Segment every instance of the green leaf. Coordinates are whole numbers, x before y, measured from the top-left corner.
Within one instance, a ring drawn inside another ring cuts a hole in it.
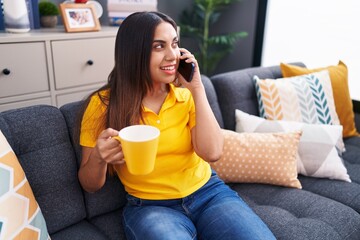
[[[180,34],[183,36],[193,36],[200,37],[201,39],[202,35],[201,29],[192,27],[193,26],[185,25],[180,25]]]
[[[233,32],[235,33],[231,33],[224,35],[219,35],[210,37],[208,41],[210,45],[211,44],[230,45],[234,45],[238,39],[248,36],[248,33],[246,32]]]
[[[187,37],[192,39],[197,42],[199,52],[194,51],[194,54],[198,61],[202,73],[209,74],[213,72],[220,60],[232,51],[236,42],[241,38],[247,37],[248,33],[243,31],[213,36],[210,35],[212,25],[220,19],[223,10],[236,2],[240,2],[240,0],[194,0],[192,9],[183,11],[180,17],[180,31],[181,37]]]

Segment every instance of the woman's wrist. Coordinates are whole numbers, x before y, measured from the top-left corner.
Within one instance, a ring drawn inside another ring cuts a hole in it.
[[[94,149],[90,155],[89,157],[89,161],[87,162],[92,163],[89,165],[97,165],[97,168],[101,167],[105,167],[105,168],[107,167],[107,163],[99,156],[99,154],[94,153],[95,149]]]
[[[206,95],[205,88],[201,81],[198,83],[190,86],[189,89],[193,97],[204,95]]]

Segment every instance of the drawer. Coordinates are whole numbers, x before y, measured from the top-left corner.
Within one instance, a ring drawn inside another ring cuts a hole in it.
[[[0,104],[0,112],[12,109],[20,108],[25,107],[36,105],[44,104],[47,105],[51,105],[51,98],[49,97],[46,98],[32,99],[31,100],[21,101],[10,103]]]
[[[53,53],[54,67],[55,84],[56,90],[79,86],[83,86],[96,83],[105,83],[111,70],[112,70],[114,63],[114,55],[115,37],[111,37],[107,38],[84,39],[67,41],[66,40],[60,41],[53,41],[51,45]]]
[[[45,42],[32,42],[28,43],[12,43],[0,44],[0,98],[44,91],[48,91],[49,89],[48,75],[45,46]]]
[[[94,89],[92,90],[88,90],[75,92],[63,94],[60,94],[56,96],[56,103],[57,107],[60,107],[68,103],[74,102],[77,101],[84,100],[88,95],[94,91],[96,90]]]

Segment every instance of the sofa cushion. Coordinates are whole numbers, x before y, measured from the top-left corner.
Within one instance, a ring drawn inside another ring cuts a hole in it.
[[[45,240],[49,238],[45,220],[36,200],[30,185],[20,164],[19,163],[17,158],[0,129],[0,180],[1,184],[0,191],[0,238],[3,239],[28,239]]]
[[[267,185],[255,184],[232,184],[231,186],[241,196],[269,227],[277,239],[289,239],[293,240],[314,239],[324,240],[333,239],[359,239],[360,235],[360,214],[349,207],[335,201],[304,190]]]
[[[214,86],[223,118],[225,129],[235,130],[235,109],[239,109],[250,114],[259,116],[258,104],[253,78],[256,74],[260,78],[278,78],[282,77],[279,65],[271,67],[257,67],[234,71],[215,75],[210,78]],[[292,63],[295,65],[304,66],[302,63]]]
[[[223,120],[217,96],[213,85],[208,77],[204,75],[201,75],[201,78],[205,88],[207,98],[211,108],[221,128],[225,127],[224,126]]]
[[[91,219],[90,222],[94,225],[103,233],[110,239],[118,240],[121,239],[126,239],[123,224],[123,220],[122,209],[120,209],[101,215],[99,215]]]
[[[346,166],[348,168],[349,174],[352,179],[354,183],[360,184],[360,137],[353,137],[345,139],[345,144],[347,151],[343,154],[343,158]]]
[[[25,108],[7,111],[0,113],[0,128],[17,156],[33,191],[35,197],[43,213],[50,234],[74,224],[84,219],[86,215],[83,195],[78,181],[76,159],[74,151],[72,147],[64,118],[60,111],[56,107],[48,106],[33,106]]]
[[[323,70],[328,70],[330,74],[331,81],[335,104],[337,114],[338,114],[341,126],[343,124],[343,136],[346,137],[354,136],[358,135],[355,125],[354,121],[354,117],[352,101],[350,96],[348,82],[348,70],[346,65],[340,60],[337,66],[329,66],[322,68],[310,69],[289,64],[281,63],[280,66],[282,73],[284,77],[291,77],[315,72]]]
[[[348,183],[343,181],[339,181],[326,179],[322,179],[309,177],[299,176],[299,179],[303,187],[303,189],[337,201],[342,203],[352,208],[360,214],[360,200],[359,202],[360,194],[360,137],[353,137],[345,139],[345,145],[347,150],[342,156],[349,175],[353,183]]]
[[[360,194],[360,185],[355,183],[350,183],[342,181],[326,179],[312,178],[314,177],[299,176],[299,179],[302,185],[304,190],[315,193],[322,196],[335,200],[345,205],[350,207],[359,213],[360,213],[360,200],[359,202]]]
[[[301,134],[300,131],[289,133],[239,133],[229,130],[221,130],[224,137],[224,144],[223,155],[218,161],[211,163],[212,168],[215,170],[221,179],[228,183],[239,183],[243,182],[254,183],[262,183],[271,184],[289,187],[301,188],[301,185],[297,178],[297,159],[298,145]]]
[[[108,240],[110,239],[92,224],[85,220],[84,220],[80,222],[72,225],[58,232],[52,234],[51,236],[51,240],[82,240],[86,239],[87,240]]]
[[[89,193],[84,191],[87,218],[91,218],[100,215],[113,211],[125,205],[126,201],[126,193],[123,186],[118,177],[115,175],[113,176],[108,176],[106,181],[104,185],[101,189],[94,193]],[[78,164],[77,171],[81,161],[81,148],[79,144],[79,127],[76,125],[80,123],[79,116],[83,110],[83,101],[78,101],[80,102],[75,102],[64,105],[60,109],[64,116],[67,124],[68,130],[70,134],[71,141],[76,152],[77,160]]]
[[[257,132],[261,133],[266,132],[289,132],[298,130],[302,131],[299,147],[298,169],[298,173],[308,176],[323,178],[337,179],[350,182],[350,179],[342,160],[339,156],[336,145],[340,137],[342,139],[342,126],[337,125],[315,124],[308,124],[300,122],[275,120],[268,120],[236,110],[236,132]]]

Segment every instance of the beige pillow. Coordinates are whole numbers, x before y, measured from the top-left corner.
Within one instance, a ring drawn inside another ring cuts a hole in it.
[[[302,135],[300,139],[298,150],[299,157],[298,160],[298,173],[306,176],[322,178],[327,178],[341,180],[351,182],[351,181],[343,162],[338,153],[340,151],[336,147],[337,142],[342,136],[342,125],[308,124],[300,122],[273,120],[267,120],[241,111],[237,109],[235,112],[236,122],[236,132],[246,132],[250,133],[255,132],[261,133],[278,132],[285,132],[302,131]]]
[[[301,135],[300,131],[288,133],[237,133],[233,131],[223,129],[224,143],[223,155],[217,162],[211,163],[212,167],[225,182],[234,183],[259,183],[270,184],[301,189],[301,184],[297,178],[297,158],[298,146]]]

